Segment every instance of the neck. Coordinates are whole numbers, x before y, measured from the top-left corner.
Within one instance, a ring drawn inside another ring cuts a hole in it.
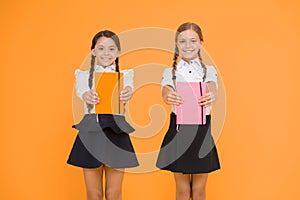
[[[181,59],[183,60],[189,64],[190,64],[191,61],[197,58],[188,59],[184,58]]]

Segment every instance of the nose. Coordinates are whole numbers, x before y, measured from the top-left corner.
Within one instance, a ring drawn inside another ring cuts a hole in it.
[[[104,50],[104,55],[109,55],[109,50],[107,49]]]
[[[186,42],[186,46],[188,49],[191,45],[191,42],[189,41]]]

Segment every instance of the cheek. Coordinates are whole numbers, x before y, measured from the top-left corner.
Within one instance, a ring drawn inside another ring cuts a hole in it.
[[[183,45],[178,44],[176,45],[179,52],[179,53],[182,52],[183,49]]]
[[[114,52],[112,55],[113,58],[116,58],[120,55],[119,54],[118,52]]]
[[[96,58],[96,59],[98,62],[98,64],[101,59],[102,55],[102,54],[98,52],[95,54]]]
[[[182,49],[183,48],[178,48],[179,54],[183,54],[184,53]]]
[[[116,57],[118,57],[120,53],[119,49],[118,51],[115,52]]]
[[[96,57],[97,64],[100,64],[102,62],[100,58],[98,57]]]
[[[113,52],[112,55],[113,57],[117,57],[118,55],[118,53],[117,52]]]
[[[94,56],[98,57],[102,55],[103,54],[102,51],[96,50],[98,51],[95,51],[93,52]]]

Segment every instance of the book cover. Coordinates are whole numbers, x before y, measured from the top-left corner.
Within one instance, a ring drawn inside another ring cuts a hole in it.
[[[202,82],[177,82],[176,85],[177,93],[183,97],[184,98],[184,102],[176,107],[177,116],[176,121],[177,119],[177,124],[206,124],[206,108],[202,106],[200,106],[198,102],[199,98],[205,94],[206,94],[206,83]]]
[[[96,72],[95,75],[95,90],[98,94],[100,98],[100,103],[96,104],[95,107],[95,113],[98,114],[123,114],[124,109],[124,105],[122,101],[120,101],[120,93],[123,89],[123,74],[121,71],[120,73],[114,72]]]

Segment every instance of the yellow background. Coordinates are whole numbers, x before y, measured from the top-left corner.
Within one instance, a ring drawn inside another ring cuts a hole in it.
[[[34,199],[53,200],[79,200],[85,198],[84,182],[81,169],[70,166],[65,163],[77,132],[70,127],[73,123],[72,100],[74,81],[74,70],[80,66],[84,58],[89,52],[91,39],[96,32],[103,29],[110,29],[118,33],[128,30],[145,27],[161,27],[175,30],[182,22],[193,21],[200,25],[204,32],[205,47],[216,63],[225,85],[227,98],[227,114],[224,128],[217,143],[222,169],[210,175],[207,187],[207,199],[238,200],[270,199],[274,200],[291,199],[300,199],[299,186],[300,175],[299,124],[299,80],[300,13],[300,3],[296,0],[260,0],[242,1],[238,0],[216,1],[165,1],[159,0],[145,1],[129,1],[64,0],[60,1],[12,0],[0,2],[1,27],[0,48],[1,63],[0,82],[1,99],[0,180],[0,199],[11,200],[30,200]],[[125,200],[159,200],[174,199],[174,182],[171,173],[157,171],[141,174],[126,174],[123,186],[123,196]],[[121,65],[125,68],[152,62],[171,64],[172,55],[166,55],[168,59],[161,61],[158,53],[143,51],[146,56],[128,56]],[[142,113],[146,117],[138,119],[140,124],[147,123],[147,107]],[[155,100],[161,102],[157,88],[151,88],[157,96]],[[144,139],[143,144],[151,146],[151,140]],[[137,94],[136,101],[143,96],[144,90]]]

